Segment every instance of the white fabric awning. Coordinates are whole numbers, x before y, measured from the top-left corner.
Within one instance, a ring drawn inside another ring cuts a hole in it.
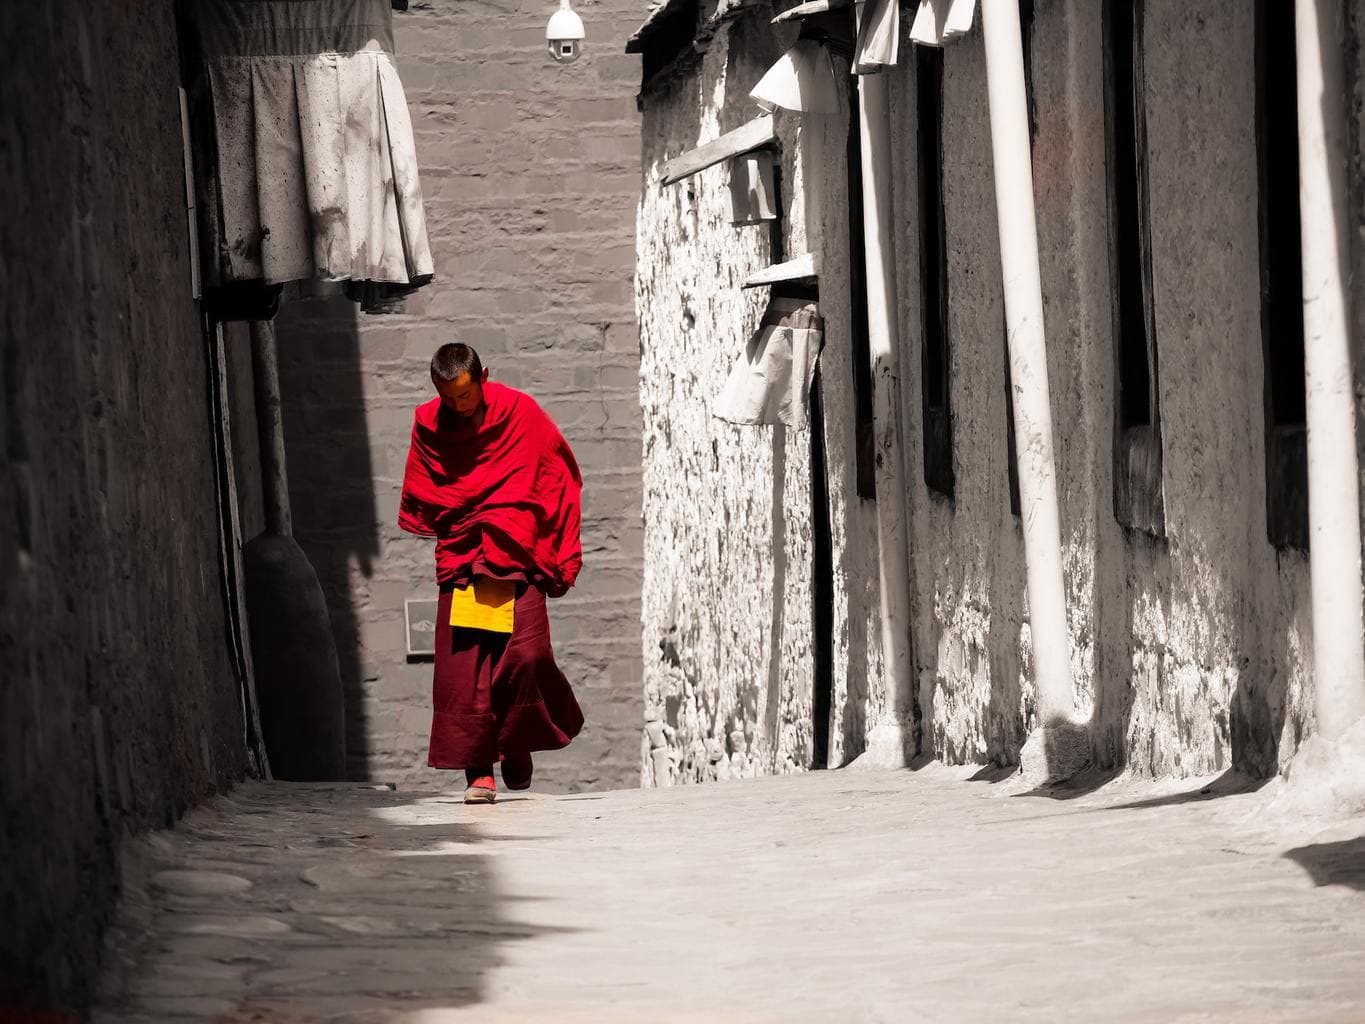
[[[900,23],[900,0],[857,0],[855,5],[856,23],[856,36],[852,68],[855,74],[875,73],[897,62],[899,47]]]
[[[211,287],[246,281],[272,284],[307,279],[415,287],[430,279],[432,271],[410,116],[393,57],[391,0],[194,0],[189,6],[203,64],[194,107],[203,139],[197,150],[205,281]]]
[[[748,425],[782,424],[796,428],[804,427],[808,421],[810,394],[816,366],[823,344],[823,321],[815,301],[773,296],[759,327],[734,365],[726,383],[717,397],[712,410],[715,417],[735,424]]]
[[[910,33],[912,41],[920,45],[942,46],[969,32],[973,24],[976,0],[920,0]]]

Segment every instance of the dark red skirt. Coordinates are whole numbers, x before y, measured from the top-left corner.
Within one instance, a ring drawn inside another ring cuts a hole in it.
[[[558,749],[567,745],[582,729],[583,715],[570,686],[554,660],[545,595],[533,585],[520,588],[514,611],[514,631],[510,636],[449,626],[451,586],[442,586],[438,608],[433,695],[433,713],[428,762],[432,768],[451,769],[491,767],[506,754]]]

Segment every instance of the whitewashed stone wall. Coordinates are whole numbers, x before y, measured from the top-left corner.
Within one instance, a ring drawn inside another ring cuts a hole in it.
[[[666,189],[657,184],[661,163],[717,136],[759,113],[746,94],[795,34],[770,31],[762,4],[759,13],[721,24],[696,73],[657,83],[643,95],[645,184],[639,213],[636,294],[641,326],[641,393],[644,421],[645,575],[642,600],[647,722],[643,744],[643,782],[652,786],[804,769],[811,760],[812,629],[810,428],[739,427],[712,418],[711,403],[764,310],[768,289],[740,290],[745,277],[772,261],[768,226],[732,227],[725,166],[719,165]],[[827,328],[823,361],[827,457],[836,474],[832,505],[836,575],[836,715],[830,758],[861,744],[869,667],[867,580],[875,570],[868,512],[854,506],[847,261],[847,224],[842,203],[823,203],[824,195],[844,196],[845,117],[780,118],[785,256],[806,253],[809,237],[822,247],[821,300]]]
[[[1144,774],[1178,776],[1237,768],[1263,774],[1283,767],[1312,723],[1307,557],[1274,549],[1266,539],[1253,7],[1206,0],[1147,0],[1145,52],[1150,210],[1168,537],[1160,542],[1120,529],[1112,510],[1114,363],[1104,133],[1101,5],[1082,0],[1039,0],[1032,51],[1038,123],[1034,168],[1061,509],[1071,657],[1079,712],[1091,715],[1098,762]],[[950,273],[955,500],[929,494],[921,470],[918,256],[913,67],[897,68],[900,165],[898,255],[911,286],[902,291],[907,438],[911,465],[916,648],[927,749],[949,761],[1015,763],[1019,743],[1034,723],[1021,528],[1008,511],[1003,319],[982,39],[978,32],[945,50],[945,181]]]
[[[1032,72],[1038,123],[1034,168],[1061,509],[1070,645],[1078,712],[1090,715],[1097,764],[1145,775],[1179,776],[1233,769],[1267,775],[1283,768],[1313,725],[1308,559],[1266,540],[1263,366],[1260,308],[1254,5],[1204,0],[1147,0],[1145,51],[1147,143],[1167,536],[1159,541],[1120,528],[1113,513],[1114,348],[1105,141],[1101,5],[1090,0],[1036,0]],[[752,117],[746,90],[792,39],[770,27],[762,4],[719,28],[697,72],[643,95],[645,183],[638,230],[645,454],[645,782],[689,781],[808,766],[811,662],[808,438],[717,423],[707,408],[764,300],[738,292],[739,282],[768,256],[764,231],[728,225],[723,168],[663,190],[656,183],[660,163]],[[949,268],[955,497],[933,495],[923,482],[920,239],[913,56],[891,71],[904,414],[912,540],[913,635],[923,752],[950,762],[1013,764],[1035,719],[1021,524],[1009,511],[1004,324],[982,38],[978,32],[945,49],[944,176]],[[830,764],[855,759],[887,697],[880,666],[873,505],[854,497],[843,118],[782,117],[790,255],[804,251],[804,238],[822,255],[822,307],[828,323],[823,371],[835,568],[835,675]],[[1361,163],[1365,97],[1352,56],[1355,264],[1365,264]],[[1354,282],[1358,333],[1365,336],[1365,289]],[[1365,30],[1365,1],[1351,0],[1352,33]]]

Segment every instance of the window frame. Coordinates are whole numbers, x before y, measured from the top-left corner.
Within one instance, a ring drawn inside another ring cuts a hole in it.
[[[1151,226],[1147,162],[1143,0],[1103,0],[1103,37],[1107,191],[1114,351],[1114,514],[1121,526],[1159,538],[1166,537],[1158,345],[1152,277]]]

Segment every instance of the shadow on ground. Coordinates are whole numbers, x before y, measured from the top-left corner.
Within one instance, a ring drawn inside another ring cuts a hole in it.
[[[1107,809],[1120,810],[1166,807],[1205,801],[1257,791],[1270,782],[1269,778],[1252,778],[1234,770],[1229,770],[1211,782],[1203,783],[1186,791],[1115,805]],[[1015,795],[1023,797],[1041,797],[1059,800],[1070,800],[1093,793],[1124,774],[1120,769],[1089,768],[1068,779]]]
[[[1307,872],[1316,886],[1339,885],[1365,892],[1365,835],[1352,839],[1308,845],[1286,851],[1285,857],[1295,862]]]
[[[221,1024],[330,1019],[330,1015],[401,1006],[404,1011],[454,1009],[484,1002],[486,977],[503,963],[502,945],[562,929],[524,923],[506,914],[510,899],[502,892],[489,854],[474,849],[483,842],[533,844],[554,836],[510,833],[488,836],[455,795],[402,793],[344,785],[256,784],[202,808],[172,832],[157,836],[149,848],[149,888],[126,908],[113,968],[96,1022],[107,1024],[208,1013]]]

